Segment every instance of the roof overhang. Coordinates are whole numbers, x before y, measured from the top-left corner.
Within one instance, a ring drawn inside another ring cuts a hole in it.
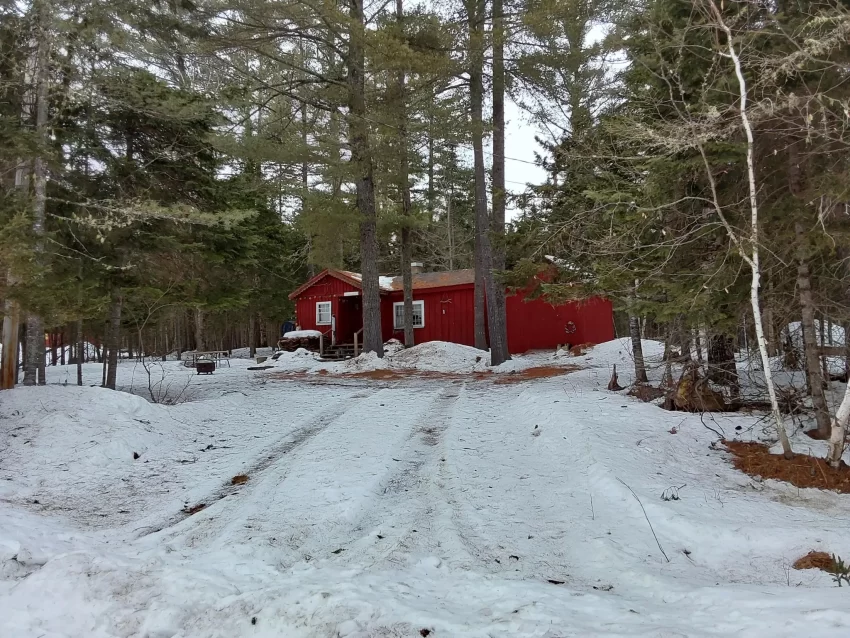
[[[362,289],[362,285],[360,281],[343,272],[332,269],[326,269],[307,281],[287,296],[292,300],[300,296],[305,291],[327,277],[332,277],[342,281],[358,289]]]

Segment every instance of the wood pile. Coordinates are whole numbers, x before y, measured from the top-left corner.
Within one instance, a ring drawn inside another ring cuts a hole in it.
[[[304,337],[288,338],[284,337],[279,340],[278,345],[281,350],[289,352],[294,352],[300,348],[304,348],[309,350],[319,352],[319,337]]]

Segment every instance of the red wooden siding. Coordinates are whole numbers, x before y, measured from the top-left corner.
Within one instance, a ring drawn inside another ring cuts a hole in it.
[[[474,310],[473,286],[463,285],[441,288],[434,288],[414,291],[414,301],[424,301],[424,328],[414,328],[415,344],[438,340],[474,346],[473,322]],[[382,313],[383,335],[385,340],[391,337],[403,341],[403,330],[393,330],[393,304],[403,301],[403,292],[393,292],[382,299]]]
[[[594,298],[580,302],[569,302],[555,306],[540,298],[526,301],[522,293],[507,297],[506,307],[509,349],[511,353],[519,353],[534,349],[552,348],[566,344],[575,345],[585,343],[601,343],[614,339],[613,310],[611,301],[601,298]],[[575,326],[575,332],[569,334],[566,329],[571,321]]]
[[[333,276],[327,275],[299,295],[296,300],[296,324],[303,330],[318,330],[322,332],[328,332],[332,326],[316,324],[316,302],[332,302],[332,315],[340,319],[340,300],[346,292],[359,292],[359,289]],[[336,328],[345,330],[350,327],[338,324]]]
[[[542,298],[526,301],[523,292],[508,296],[506,305],[509,351],[515,354],[535,349],[550,349],[564,344],[600,343],[614,339],[613,309],[610,301],[598,297],[583,301],[552,305]],[[336,319],[336,339],[338,343],[352,343],[355,330],[362,328],[362,307],[359,287],[350,273],[339,274],[325,273],[292,294],[296,304],[296,321],[300,328],[330,332],[330,325],[316,326],[316,303],[330,301],[332,314]],[[438,340],[474,346],[474,286],[469,283],[458,284],[414,289],[414,301],[424,301],[425,327],[414,329],[415,344]],[[403,340],[403,331],[393,328],[393,304],[403,301],[403,293],[399,290],[381,292],[381,318],[382,336],[385,341],[391,338]],[[344,293],[359,293],[351,297]]]

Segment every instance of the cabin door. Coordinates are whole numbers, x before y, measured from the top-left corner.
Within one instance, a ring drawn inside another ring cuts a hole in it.
[[[339,298],[338,313],[336,324],[336,335],[337,343],[342,344],[351,344],[354,340],[354,333],[362,329],[362,309],[360,296],[344,296]]]

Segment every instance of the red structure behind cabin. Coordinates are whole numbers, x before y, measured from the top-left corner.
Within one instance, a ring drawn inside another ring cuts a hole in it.
[[[568,302],[554,305],[541,298],[528,300],[522,292],[508,295],[506,307],[509,349],[512,353],[551,348],[567,344],[599,343],[614,339],[613,309],[610,301],[599,296],[579,302]],[[414,336],[416,344],[438,340],[474,346],[474,271],[470,269],[435,273],[414,273],[413,278],[414,304]],[[339,270],[325,270],[288,295],[296,304],[296,321],[300,329],[320,331],[336,344],[352,343],[356,332],[362,329],[361,280],[360,274]],[[401,277],[380,277],[382,332],[384,341],[395,338],[403,341],[403,290]]]

